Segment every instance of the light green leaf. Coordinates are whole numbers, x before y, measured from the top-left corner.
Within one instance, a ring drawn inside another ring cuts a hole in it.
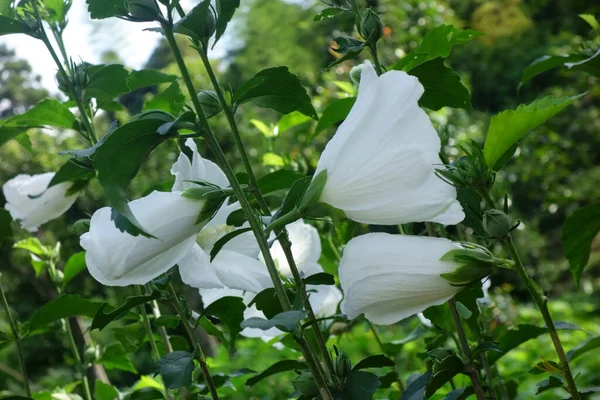
[[[53,322],[67,317],[78,316],[87,316],[91,317],[95,315],[98,310],[104,303],[97,302],[85,299],[77,295],[67,294],[50,301],[36,310],[32,316],[30,322],[30,326],[32,330],[41,328]]]
[[[37,237],[28,237],[28,238],[21,240],[13,245],[13,248],[26,250],[35,255],[41,258],[45,258],[50,256],[51,254],[50,250],[45,246],[41,243]]]
[[[267,138],[271,138],[276,136],[276,135],[272,127],[267,126],[265,123],[259,120],[255,119],[251,119],[250,122]]]
[[[598,21],[594,15],[590,14],[580,14],[579,17],[589,24],[594,30],[599,30],[600,26],[599,22]]]
[[[410,71],[410,74],[418,78],[420,82],[425,88],[425,92],[419,101],[419,105],[430,109],[436,111],[444,107],[463,108],[461,109],[471,110],[470,93],[462,83],[459,76],[450,68],[445,65],[442,58],[437,58],[421,64]]]
[[[487,165],[491,168],[495,169],[496,163],[503,155],[507,151],[520,139],[531,130],[537,127],[561,111],[582,95],[577,95],[579,96],[555,98],[548,96],[527,105],[522,104],[515,110],[506,110],[492,117],[488,130],[484,146],[484,155]]]
[[[66,284],[68,283],[76,276],[81,272],[86,269],[85,252],[79,252],[74,254],[70,257],[65,265],[64,270],[63,283]]]
[[[103,365],[107,369],[116,369],[133,373],[137,373],[137,371],[131,360],[129,359],[128,354],[120,343],[116,343],[109,346],[105,349],[103,353],[97,361],[98,364]]]
[[[306,116],[299,112],[292,112],[281,117],[277,124],[278,135],[282,134],[291,129],[301,126],[313,120],[310,117]]]
[[[22,114],[14,116],[5,122],[2,128],[31,127],[54,127],[72,129],[76,119],[75,115],[70,111],[66,105],[55,99],[45,99],[32,108]]]
[[[155,86],[164,83],[168,83],[173,82],[179,78],[174,75],[166,74],[158,70],[150,69],[142,69],[144,70],[134,71],[136,70],[130,72],[127,81],[129,91],[131,91],[151,86]]]
[[[263,165],[268,166],[280,167],[284,167],[285,163],[284,159],[280,156],[274,153],[268,152],[263,155]]]
[[[348,98],[338,99],[329,104],[323,113],[316,127],[312,138],[316,137],[322,131],[342,121],[347,117],[356,101],[356,97],[350,97]]]
[[[183,107],[185,103],[185,97],[181,91],[178,82],[173,82],[168,88],[157,94],[151,99],[144,104],[143,109],[144,111],[155,110],[160,110],[174,115],[178,115],[183,111]]]
[[[85,0],[88,5],[88,11],[92,19],[103,19],[115,16],[124,16],[128,14],[128,13],[124,5],[124,0]]]
[[[569,216],[567,218],[564,225],[562,235],[563,248],[570,265],[570,269],[578,286],[582,273],[589,259],[593,240],[600,231],[600,203],[595,203],[579,209]]]
[[[112,386],[103,382],[100,380],[96,380],[94,384],[95,388],[94,396],[96,400],[114,400],[119,398],[119,394],[117,390]]]

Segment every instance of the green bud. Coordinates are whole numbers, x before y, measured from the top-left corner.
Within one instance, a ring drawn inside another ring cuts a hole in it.
[[[222,108],[217,95],[214,91],[202,90],[197,94],[198,100],[199,100],[206,118],[210,118],[216,115],[222,111]]]
[[[55,75],[55,79],[57,83],[58,88],[65,94],[69,94],[70,90],[70,82],[68,78],[60,71],[56,71],[58,72]]]
[[[500,260],[494,257],[492,253],[486,248],[477,244],[462,242],[454,242],[457,248],[446,253],[440,260],[452,262],[458,265],[455,271],[448,273],[440,274],[440,276],[448,281],[453,285],[458,286],[464,286],[481,279],[488,275],[492,272],[494,266],[498,264]]]
[[[85,63],[81,63],[74,66],[73,71],[73,84],[76,90],[83,90],[88,85],[89,81],[89,75]]]
[[[303,373],[296,378],[292,383],[296,390],[297,390],[302,394],[304,398],[313,398],[318,395],[318,389],[311,374],[309,373]]]
[[[157,20],[161,13],[155,0],[126,0],[125,5],[127,10],[132,18],[137,21],[153,21]]]
[[[383,35],[383,24],[381,19],[377,13],[371,8],[368,8],[363,14],[361,18],[360,25],[360,32],[363,37],[369,43],[374,43],[378,41]]]
[[[354,85],[359,86],[360,81],[362,72],[364,68],[364,64],[359,64],[361,65],[355,66],[353,67],[350,72],[350,78]]]
[[[483,216],[483,226],[486,232],[490,237],[495,238],[501,238],[507,235],[511,229],[511,225],[510,218],[502,210],[493,209],[485,212]]]
[[[340,379],[343,379],[349,375],[352,370],[352,367],[350,359],[346,352],[342,351],[337,356],[334,368],[337,375]]]

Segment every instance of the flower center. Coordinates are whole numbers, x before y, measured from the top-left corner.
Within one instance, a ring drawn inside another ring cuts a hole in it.
[[[225,224],[217,225],[216,226],[206,227],[201,230],[197,236],[196,241],[204,251],[210,252],[217,241],[225,235],[235,230],[235,226],[230,226]]]

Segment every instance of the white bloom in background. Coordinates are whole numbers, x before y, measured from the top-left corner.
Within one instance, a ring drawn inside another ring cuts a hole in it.
[[[77,194],[67,196],[67,192],[72,185],[72,182],[66,182],[55,185],[48,189],[48,185],[55,175],[52,171],[44,174],[32,175],[21,174],[3,184],[3,192],[7,202],[5,206],[6,210],[10,212],[12,218],[19,221],[23,229],[25,229],[30,232],[36,232],[39,226],[60,216],[68,210],[77,199]],[[35,198],[30,198],[29,196],[40,196]]]
[[[451,240],[441,238],[400,235],[394,235],[383,233],[371,233],[351,239],[345,248],[339,268],[339,277],[344,297],[340,310],[351,319],[363,314],[370,321],[376,324],[389,325],[421,312],[428,307],[445,303],[463,288],[449,284],[440,274],[454,272],[460,265],[454,262],[439,260],[450,251],[458,248]]]
[[[188,253],[194,244],[198,232],[203,226],[195,223],[204,202],[185,198],[178,193],[153,192],[146,197],[130,202],[129,206],[133,214],[142,227],[156,238],[149,238],[141,235],[133,236],[126,232],[121,232],[111,219],[111,210],[108,206],[97,210],[91,218],[89,231],[81,236],[80,244],[86,251],[86,264],[91,275],[102,284],[109,286],[125,286],[135,284],[145,284],[171,268]]]
[[[401,71],[390,71],[378,77],[371,64],[367,62],[362,71],[357,100],[349,114],[325,148],[318,162],[315,177],[322,171],[326,171],[327,179],[319,200],[343,211],[349,219],[364,223],[379,224],[396,224],[429,221],[447,224],[455,224],[463,220],[464,214],[456,198],[456,189],[435,175],[435,168],[441,164],[439,156],[441,145],[439,137],[426,113],[419,107],[418,101],[425,90],[417,79]]]

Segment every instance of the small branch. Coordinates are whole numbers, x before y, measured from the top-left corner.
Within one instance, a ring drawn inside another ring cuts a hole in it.
[[[155,360],[157,361],[161,359],[161,355],[159,350],[154,339],[154,334],[145,308],[145,304],[141,304],[139,307],[142,316],[142,320],[152,351],[155,356]],[[141,296],[143,295],[141,287],[139,285],[135,285],[136,296]]]

